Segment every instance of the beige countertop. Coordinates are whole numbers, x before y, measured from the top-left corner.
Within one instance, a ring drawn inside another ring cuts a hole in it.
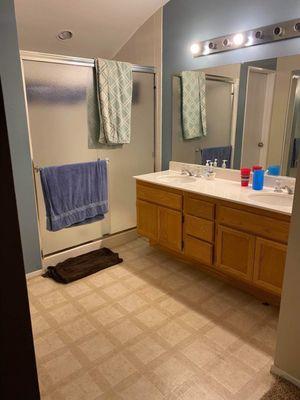
[[[260,191],[253,190],[251,186],[242,188],[240,182],[232,180],[216,178],[213,180],[208,180],[202,177],[187,177],[182,179],[183,175],[173,170],[164,171],[137,176],[133,177],[137,180],[189,192],[229,201],[271,211],[275,211],[287,215],[291,215],[292,211],[293,196],[285,193],[274,193],[274,188],[266,187]]]

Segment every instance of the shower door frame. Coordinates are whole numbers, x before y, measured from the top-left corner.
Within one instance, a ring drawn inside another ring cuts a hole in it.
[[[107,234],[96,239],[81,243],[77,245],[59,250],[50,254],[44,255],[43,250],[40,228],[40,218],[37,194],[36,171],[38,171],[40,166],[35,165],[33,158],[33,154],[28,106],[24,68],[23,61],[31,61],[80,66],[84,66],[92,68],[96,67],[94,59],[46,53],[20,50],[20,56],[22,73],[24,94],[26,102],[25,103],[29,136],[29,141],[34,185],[37,219],[38,217],[38,226],[39,242],[41,251],[42,269],[46,268],[48,264],[45,260],[57,256],[62,255],[71,251],[99,243],[103,240],[118,235],[134,231],[135,228],[131,228],[111,234]],[[157,72],[155,67],[151,66],[145,66],[133,64],[132,67],[132,72],[144,73],[153,75],[153,143],[153,171],[155,171],[156,131],[156,105],[157,101],[156,96],[156,76]]]

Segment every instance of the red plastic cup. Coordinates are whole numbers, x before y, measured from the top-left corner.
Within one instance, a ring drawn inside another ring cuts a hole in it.
[[[241,168],[241,186],[244,187],[248,187],[250,179],[251,168]]]
[[[262,168],[262,166],[256,165],[255,164],[252,168],[252,171],[259,170],[263,169]]]

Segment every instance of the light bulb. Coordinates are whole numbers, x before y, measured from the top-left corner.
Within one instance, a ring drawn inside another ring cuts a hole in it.
[[[244,35],[240,33],[236,34],[233,38],[233,41],[236,46],[240,46],[244,41]]]
[[[248,39],[246,43],[245,42],[245,46],[251,46],[253,43],[253,37],[252,36],[248,36]]]
[[[200,45],[198,43],[194,43],[193,45],[192,43],[190,50],[192,54],[196,54],[199,53],[200,49]]]

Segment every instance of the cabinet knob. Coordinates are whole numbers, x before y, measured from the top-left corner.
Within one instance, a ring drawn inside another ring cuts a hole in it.
[[[264,143],[263,142],[259,142],[258,145],[258,147],[262,148],[264,145]]]

